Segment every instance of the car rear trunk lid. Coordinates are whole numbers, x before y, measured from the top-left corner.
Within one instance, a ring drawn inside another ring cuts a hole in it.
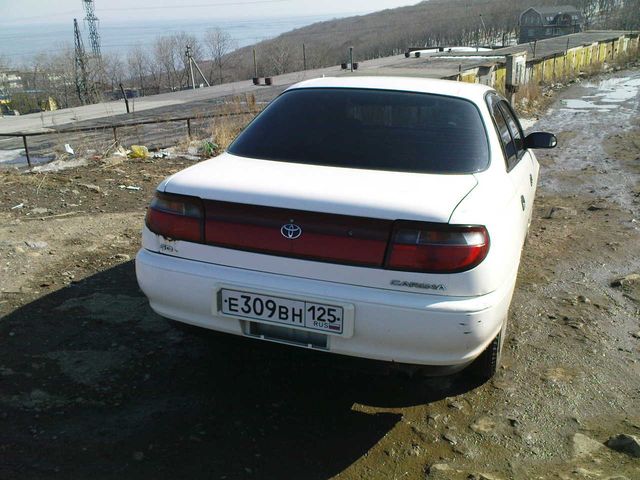
[[[203,244],[224,249],[207,250],[204,245],[187,242],[179,247],[179,256],[194,260],[285,275],[368,286],[407,290],[401,286],[395,286],[398,279],[426,284],[435,293],[439,291],[443,275],[384,270],[394,229],[402,221],[447,224],[457,205],[477,184],[473,175],[441,175],[389,172],[294,164],[242,158],[226,154],[199,164],[175,175],[162,184],[159,189],[169,194],[184,195],[201,199],[204,213]],[[371,274],[370,268],[379,269],[376,275]]]
[[[208,200],[296,210],[394,221],[399,219],[432,222],[447,223],[456,206],[478,183],[473,174],[450,175],[422,174],[309,165],[244,158],[226,154],[198,164],[176,174],[161,184],[160,189],[165,192],[193,196]]]

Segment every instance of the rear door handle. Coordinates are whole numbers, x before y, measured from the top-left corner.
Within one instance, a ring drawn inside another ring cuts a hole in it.
[[[521,199],[521,203],[523,211],[527,210],[526,209],[526,201],[524,196],[522,194]]]

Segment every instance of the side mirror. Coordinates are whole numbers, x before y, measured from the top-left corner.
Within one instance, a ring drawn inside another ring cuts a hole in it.
[[[557,140],[556,136],[550,133],[544,132],[535,132],[530,134],[525,138],[524,143],[524,148],[539,149],[546,149],[555,148],[557,145]]]

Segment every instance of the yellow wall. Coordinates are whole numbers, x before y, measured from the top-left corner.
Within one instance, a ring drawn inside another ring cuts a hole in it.
[[[562,54],[558,54],[554,57],[529,61],[527,65],[527,72],[525,76],[531,83],[551,83],[560,79],[573,77],[590,66],[597,66],[603,63],[608,62],[627,52],[633,52],[637,54],[640,47],[640,37],[630,38],[624,37],[617,40],[575,47]],[[497,65],[491,78],[493,82],[491,86],[501,92],[505,93],[506,75],[506,67],[502,65]],[[468,83],[478,83],[477,72],[469,70],[458,76],[460,81]]]
[[[505,93],[506,73],[506,67],[500,67],[495,70],[495,85],[492,86],[499,91],[504,94]]]
[[[477,83],[476,80],[477,77],[475,73],[468,73],[466,72],[461,75],[461,81],[467,83]]]
[[[600,63],[604,62],[606,59],[607,51],[607,47],[605,43],[603,43],[599,45],[598,59]]]
[[[549,58],[543,62],[544,65],[543,70],[544,68],[543,75],[543,81],[549,83],[553,82],[554,78],[554,58]]]

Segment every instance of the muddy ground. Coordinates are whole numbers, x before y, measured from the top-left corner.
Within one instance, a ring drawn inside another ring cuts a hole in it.
[[[535,128],[558,132],[560,147],[539,156],[542,168],[534,216],[512,307],[503,369],[485,385],[470,384],[464,375],[427,380],[386,373],[380,364],[214,334],[198,335],[182,330],[151,312],[136,283],[133,263],[146,206],[158,181],[192,162],[180,158],[93,162],[87,166],[46,174],[0,172],[0,478],[42,479],[46,478],[379,479],[527,479],[531,478],[640,479],[640,460],[602,445],[616,434],[640,435],[640,287],[631,280],[615,288],[612,281],[640,271],[640,71],[634,70],[583,82],[561,92],[552,107]]]

